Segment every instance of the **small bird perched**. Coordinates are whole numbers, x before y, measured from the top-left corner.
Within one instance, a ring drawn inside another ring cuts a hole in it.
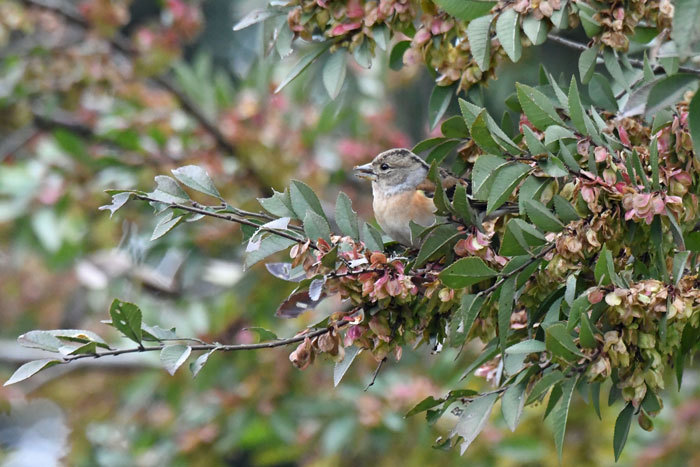
[[[372,162],[354,168],[357,177],[372,180],[373,208],[376,219],[381,228],[392,238],[402,244],[416,248],[420,246],[418,239],[413,239],[409,225],[411,221],[426,227],[434,223],[436,208],[431,197],[436,186],[426,178],[430,168],[426,162],[408,149],[399,148],[387,150],[376,156]],[[443,186],[448,189],[464,181],[442,172]]]

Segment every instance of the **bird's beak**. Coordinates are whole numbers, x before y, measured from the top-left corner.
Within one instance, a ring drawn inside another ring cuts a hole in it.
[[[377,178],[376,174],[373,171],[371,162],[366,164],[357,166],[353,168],[356,177],[372,181],[376,180]]]

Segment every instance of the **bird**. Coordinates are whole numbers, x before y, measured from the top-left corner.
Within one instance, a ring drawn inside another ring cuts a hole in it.
[[[431,167],[425,161],[408,149],[402,148],[394,148],[380,153],[369,163],[353,167],[355,174],[358,178],[372,181],[373,209],[378,224],[387,235],[403,245],[415,248],[420,248],[420,240],[411,237],[410,220],[427,228],[436,221],[436,208],[432,198],[436,186],[426,178]],[[454,188],[457,183],[467,183],[441,169],[442,184],[446,191]]]

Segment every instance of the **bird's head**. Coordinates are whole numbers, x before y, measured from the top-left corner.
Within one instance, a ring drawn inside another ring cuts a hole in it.
[[[388,195],[415,189],[426,177],[430,168],[428,164],[408,149],[399,148],[388,150],[379,154],[371,163],[353,167],[357,177],[372,181],[375,194],[378,189],[381,194]]]

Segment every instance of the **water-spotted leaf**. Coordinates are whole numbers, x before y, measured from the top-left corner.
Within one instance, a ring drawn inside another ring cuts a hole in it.
[[[339,94],[345,80],[347,68],[347,53],[342,49],[334,53],[333,53],[323,67],[323,72],[322,77],[325,88],[330,98],[335,99]]]
[[[170,375],[174,375],[177,370],[189,357],[192,350],[189,346],[182,344],[173,344],[164,346],[160,354],[160,361],[163,366]]]
[[[466,32],[473,58],[479,68],[483,71],[487,71],[490,67],[490,51],[491,35],[490,31],[493,15],[486,15],[473,20],[468,24]],[[463,0],[455,0],[460,2]]]
[[[109,311],[111,319],[111,325],[121,332],[123,335],[141,345],[142,337],[142,314],[140,308],[134,304],[116,299],[112,303]]]
[[[519,15],[512,7],[502,12],[498,17],[495,28],[497,37],[508,56],[514,63],[520,60],[522,53],[522,47],[520,35]]]
[[[344,192],[339,192],[336,203],[335,212],[335,219],[338,226],[343,234],[352,238],[358,242],[360,238],[357,214],[352,208],[352,203],[349,197]]]
[[[497,272],[487,266],[480,258],[474,257],[467,257],[459,260],[449,266],[440,273],[439,277],[446,286],[456,289],[463,288],[481,281],[488,278],[496,276]]]
[[[435,3],[438,5],[450,15],[462,21],[470,21],[483,16],[488,13],[497,2],[476,0],[435,0]]]
[[[19,367],[3,385],[4,386],[8,386],[27,379],[42,370],[61,363],[61,360],[51,359],[41,359],[28,362]]]
[[[174,169],[171,171],[176,179],[188,187],[200,192],[219,199],[223,199],[207,172],[201,167],[194,165],[189,165]]]
[[[520,83],[516,83],[518,99],[522,107],[523,111],[533,125],[540,130],[544,131],[549,125],[557,125],[566,126],[557,113],[555,108],[551,101],[541,92],[536,89]]]

